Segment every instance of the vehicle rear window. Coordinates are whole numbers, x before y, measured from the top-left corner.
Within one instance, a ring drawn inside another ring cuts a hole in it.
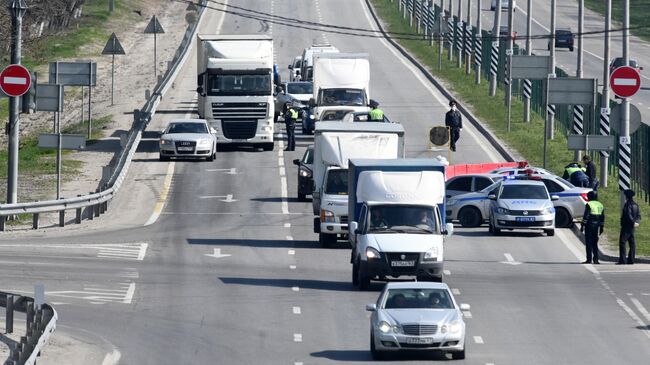
[[[450,295],[446,289],[390,289],[387,294],[384,309],[450,309],[454,308]]]
[[[549,199],[548,193],[544,186],[536,185],[522,185],[518,184],[516,185],[505,185],[501,192],[500,199]]]

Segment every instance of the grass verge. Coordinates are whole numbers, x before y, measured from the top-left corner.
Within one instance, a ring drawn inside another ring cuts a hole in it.
[[[543,118],[535,113],[531,113],[531,123],[523,123],[523,103],[517,99],[513,99],[511,132],[507,132],[506,120],[507,112],[503,102],[504,98],[503,90],[498,90],[496,97],[488,97],[488,84],[484,79],[480,85],[475,84],[473,75],[466,75],[464,68],[457,68],[455,62],[448,62],[445,53],[442,70],[438,70],[438,46],[430,47],[426,41],[402,39],[398,41],[437,78],[445,81],[450,89],[461,101],[471,108],[476,116],[487,125],[510,148],[517,151],[533,165],[541,166],[543,161],[543,145],[542,140],[544,124]],[[606,231],[609,242],[618,242],[620,209],[619,194],[617,186],[617,177],[610,177],[610,186],[599,190],[600,200],[607,209]],[[397,4],[388,0],[370,0],[384,24],[386,31],[394,33],[413,33],[414,31],[402,17],[398,11]],[[568,162],[573,160],[573,151],[567,150],[567,138],[557,129],[554,140],[548,140],[547,168],[560,176],[564,167]],[[647,222],[650,217],[650,205],[640,204],[645,221],[637,231],[636,238],[638,255],[650,255],[650,223]]]
[[[647,19],[650,14],[650,0],[632,0],[630,3],[630,21],[631,33],[647,41],[650,41],[650,28],[648,25]],[[612,1],[612,21],[620,24],[611,28],[617,28],[621,26],[623,22],[623,1]],[[585,0],[585,6],[590,9],[600,14],[604,17],[605,15],[605,1],[599,0]],[[616,35],[621,32],[618,32],[613,35]]]

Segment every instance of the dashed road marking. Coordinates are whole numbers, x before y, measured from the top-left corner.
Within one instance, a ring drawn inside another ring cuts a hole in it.
[[[299,315],[297,314],[301,314],[301,308],[299,306],[295,306],[292,308],[293,314]]]
[[[286,169],[284,167],[280,167],[279,172],[280,172],[280,176],[282,176],[282,177],[286,176]]]
[[[287,237],[286,235],[286,240],[291,241],[294,239],[293,236],[288,235]]]
[[[634,298],[632,298],[630,299],[640,313],[644,316],[646,320],[650,322],[650,314],[647,310],[638,299]]]
[[[280,166],[284,166],[284,159],[282,158],[278,158],[278,165]]]
[[[290,228],[291,226],[291,224],[289,223],[284,223],[284,227],[286,228]]]
[[[295,270],[297,268],[296,265],[289,265],[289,267],[291,270]]]
[[[473,314],[469,311],[463,311],[463,316],[466,318],[473,318],[472,315]]]
[[[289,250],[288,251],[288,255],[295,255],[295,250],[291,250],[293,249]]]
[[[300,288],[296,286],[294,286],[293,288],[292,286],[292,291],[297,292],[299,292]]]
[[[474,336],[473,338],[475,342],[475,343],[480,344],[484,344],[484,342],[481,336]]]
[[[455,295],[459,295],[461,294],[460,290],[456,288],[453,288],[451,289],[453,294]]]
[[[443,270],[443,274],[447,276],[450,276],[451,275],[451,271],[449,270]]]
[[[298,333],[294,333],[293,338],[294,342],[302,342],[302,334]]]

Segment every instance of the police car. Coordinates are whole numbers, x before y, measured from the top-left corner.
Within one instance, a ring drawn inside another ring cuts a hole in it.
[[[553,236],[555,232],[555,209],[552,201],[560,200],[557,195],[550,196],[542,180],[522,179],[513,178],[504,180],[500,185],[496,192],[488,194],[489,204],[489,232],[495,235],[499,235],[502,229],[541,229],[549,236]]]
[[[508,175],[491,185],[477,192],[457,195],[447,199],[446,206],[446,219],[451,222],[458,221],[464,227],[477,227],[484,223],[489,217],[489,202],[488,195],[496,194],[504,179],[538,179],[543,182],[550,194],[559,196],[559,200],[553,202],[556,209],[555,220],[555,227],[571,227],[574,222],[582,218],[585,206],[588,201],[587,194],[592,189],[577,187],[559,176],[548,174],[533,174],[531,175]]]

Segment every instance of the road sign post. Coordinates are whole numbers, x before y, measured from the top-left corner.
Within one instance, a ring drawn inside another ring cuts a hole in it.
[[[157,74],[158,76],[157,67],[157,33],[163,34],[165,32],[155,15],[154,15],[146,27],[144,31],[145,34],[154,34],[154,79],[157,83]]]
[[[114,73],[115,69],[115,55],[124,55],[125,51],[117,38],[115,33],[112,33],[103,50],[101,55],[112,55],[112,60],[111,83],[111,105],[114,105],[114,81],[115,77]]]

